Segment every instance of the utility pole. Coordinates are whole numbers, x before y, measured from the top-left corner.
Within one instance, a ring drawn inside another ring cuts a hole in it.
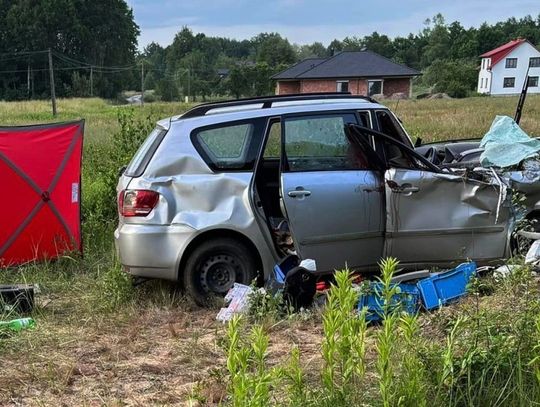
[[[90,97],[93,97],[93,66],[90,66]]]
[[[141,60],[141,105],[144,105],[144,60]]]
[[[49,70],[50,76],[50,88],[51,94],[52,108],[53,116],[56,116],[57,112],[56,101],[55,89],[54,76],[53,65],[51,48],[49,48],[48,51]]]

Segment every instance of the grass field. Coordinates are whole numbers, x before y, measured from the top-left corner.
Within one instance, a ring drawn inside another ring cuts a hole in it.
[[[181,113],[190,107],[184,104],[151,103],[142,107],[116,106],[99,99],[59,100],[58,118],[52,118],[48,102],[0,103],[2,125],[19,125],[85,118],[86,122],[85,160],[83,166],[83,193],[85,257],[67,256],[56,262],[45,264],[30,264],[15,270],[0,270],[0,283],[25,282],[38,283],[41,290],[35,314],[37,328],[16,334],[0,334],[0,405],[22,406],[75,405],[79,406],[168,405],[215,405],[223,401],[228,389],[226,327],[215,322],[216,310],[201,310],[182,299],[174,285],[155,281],[133,289],[115,261],[112,237],[115,220],[111,213],[115,199],[106,181],[99,178],[116,169],[107,157],[122,129],[117,117],[119,112],[131,112],[142,128],[149,122]],[[526,333],[531,340],[535,340],[534,321],[536,314],[529,315],[531,305],[522,301],[521,291],[507,288],[491,297],[474,297],[460,305],[421,318],[417,348],[425,350],[423,370],[438,367],[441,354],[469,368],[493,366],[513,381],[501,382],[497,372],[486,378],[485,388],[512,386],[516,389],[510,398],[501,397],[499,405],[509,405],[538,395],[538,385],[528,394],[525,386],[534,386],[528,381],[533,375],[534,365],[523,367],[526,377],[514,382],[515,367],[507,361],[516,356],[515,338]],[[431,140],[483,136],[496,114],[513,114],[518,98],[479,98],[455,100],[388,101],[388,106],[397,112],[411,136]],[[323,331],[320,310],[284,319],[263,318],[264,331],[271,335],[267,362],[269,367],[287,362],[292,344],[298,345],[308,388],[319,381],[318,369],[324,362],[320,353]],[[364,405],[379,404],[377,385],[377,350],[372,346],[366,356],[367,374],[361,388],[365,394]],[[444,353],[448,333],[454,322],[462,317],[481,331],[476,338],[469,330],[455,346],[456,355]],[[540,136],[540,97],[528,97],[522,120],[524,130]],[[473,386],[464,376],[455,376],[464,382],[443,383],[445,390]],[[489,356],[501,353],[502,349],[515,352],[504,360],[504,369]],[[370,330],[368,343],[376,344],[379,329]],[[531,283],[519,282],[519,287],[531,295]],[[465,350],[478,344],[479,354],[472,355]],[[491,395],[483,395],[484,400],[499,400]],[[0,313],[0,319],[15,317]],[[280,404],[282,393],[272,405]]]
[[[398,114],[411,136],[423,138],[427,141],[455,138],[480,137],[485,133],[496,115],[509,115],[513,117],[517,103],[518,97],[476,97],[467,99],[435,100],[405,100],[384,102],[388,107]],[[86,142],[107,142],[118,127],[117,114],[119,110],[133,109],[137,117],[151,116],[157,120],[179,114],[192,105],[182,103],[150,103],[143,106],[112,105],[103,100],[96,99],[61,99],[58,103],[58,116],[53,118],[49,101],[14,102],[0,102],[0,112],[2,112],[2,125],[21,125],[48,122],[75,120],[83,118],[86,120]],[[540,135],[540,95],[531,95],[527,98],[523,112],[521,126],[531,134]]]

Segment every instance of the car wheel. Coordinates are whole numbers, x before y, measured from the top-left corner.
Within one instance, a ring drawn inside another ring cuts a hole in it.
[[[223,297],[235,283],[249,285],[257,276],[257,267],[254,257],[243,243],[231,238],[216,238],[204,242],[195,248],[187,260],[183,273],[183,284],[187,295],[191,297],[198,305],[207,306],[212,303],[211,298],[216,297]]]

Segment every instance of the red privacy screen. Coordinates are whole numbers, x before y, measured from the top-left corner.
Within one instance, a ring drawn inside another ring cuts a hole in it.
[[[20,127],[0,127],[0,266],[12,266],[30,261],[56,258],[67,251],[82,251],[80,219],[80,197],[81,161],[84,121]]]

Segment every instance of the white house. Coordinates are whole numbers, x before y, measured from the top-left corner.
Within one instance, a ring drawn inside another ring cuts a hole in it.
[[[480,56],[482,58],[478,82],[478,93],[483,93],[493,95],[504,95],[519,94],[522,90],[528,68],[529,84],[528,93],[540,93],[539,79],[540,73],[540,51],[528,41],[524,39],[518,39],[509,42]]]

